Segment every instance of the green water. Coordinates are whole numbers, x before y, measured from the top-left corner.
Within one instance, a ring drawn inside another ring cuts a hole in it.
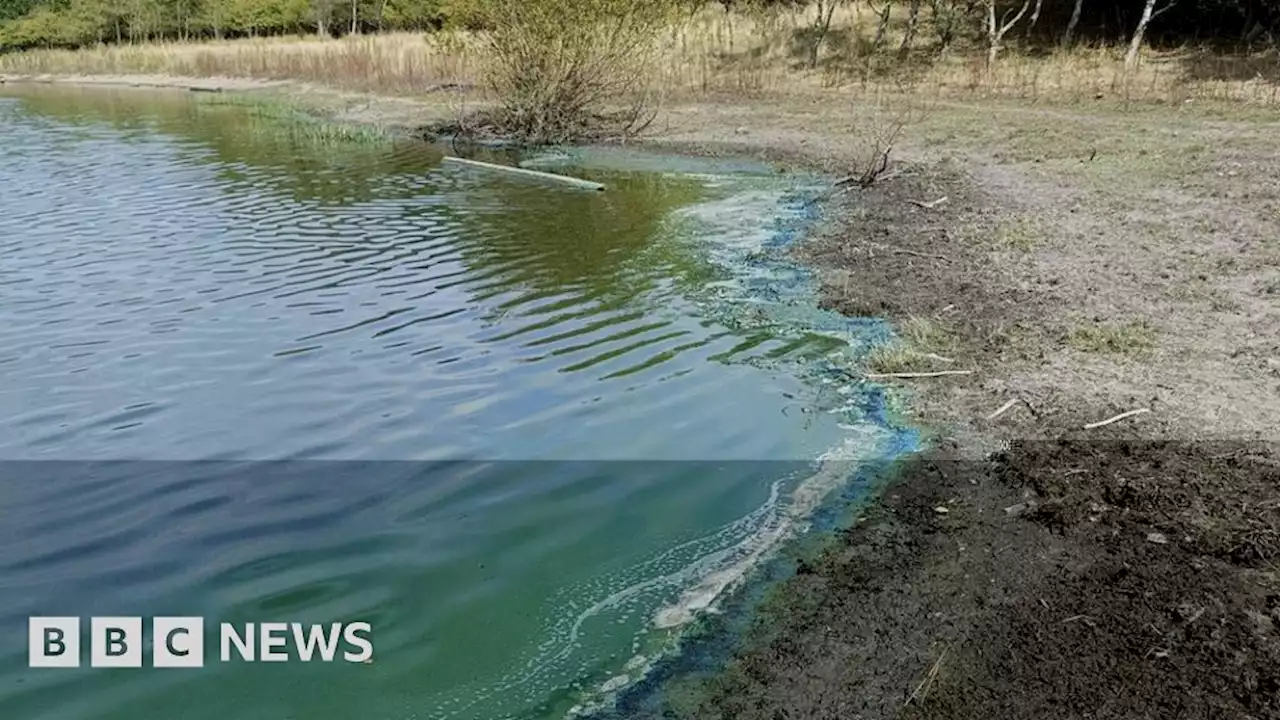
[[[794,272],[763,261],[781,231],[805,223],[797,185],[767,168],[616,152],[526,159],[608,184],[599,195],[442,165],[440,148],[299,130],[250,107],[199,103],[184,95],[10,87],[0,94],[0,524],[0,718],[450,718],[561,717],[638,677],[693,613],[767,554],[863,456],[884,452],[886,433],[862,391],[816,379],[815,369],[881,329],[812,320]],[[204,669],[27,669],[26,621],[33,615],[203,615],[208,622],[370,622],[374,663],[216,663],[217,635],[209,634]]]

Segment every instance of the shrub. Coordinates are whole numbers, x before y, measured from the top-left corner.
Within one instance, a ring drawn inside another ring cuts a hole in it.
[[[484,71],[485,82],[502,106],[490,120],[499,132],[535,143],[551,143],[606,136],[629,136],[642,130],[653,117],[655,105],[651,69],[657,40],[684,3],[680,0],[459,0],[452,5],[451,21],[465,27],[482,27],[489,59]]]

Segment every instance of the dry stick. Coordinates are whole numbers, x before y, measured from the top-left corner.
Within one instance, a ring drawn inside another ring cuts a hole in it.
[[[948,370],[946,371],[922,372],[885,373],[873,374],[866,374],[864,377],[868,379],[902,379],[925,378],[932,378],[946,376],[967,375],[971,375],[976,371],[970,370]]]
[[[925,699],[931,687],[939,672],[941,664],[945,658],[947,651],[945,648],[938,658],[932,666],[926,676],[905,701],[904,706],[909,704],[919,696],[921,702]]]
[[[994,420],[1004,413],[1018,404],[1018,399],[1014,399],[1009,401],[987,417],[987,420]]]
[[[950,364],[955,362],[954,358],[950,358],[933,353],[917,353],[919,356]]]
[[[477,161],[451,156],[445,156],[442,161],[475,168],[493,171],[534,179],[563,183],[579,188],[596,191],[603,191],[606,187],[602,184],[578,178],[515,167]]]
[[[859,184],[861,176],[855,175],[851,175],[839,179],[834,182],[833,186],[842,190],[847,190],[853,188],[864,189]],[[891,179],[909,175],[905,171],[895,170],[878,176],[877,182],[882,183]]]
[[[1085,425],[1083,429],[1089,430],[1105,426],[1133,416],[1150,412],[1150,408],[1142,408],[1129,411],[1101,421]]]
[[[1083,620],[1092,627],[1093,624],[1092,619],[1090,616],[1083,614],[1079,614],[1065,619],[1061,621],[1064,625],[1078,620]]]
[[[944,196],[936,200],[927,202],[911,199],[907,200],[908,203],[915,205],[924,209],[931,210],[942,204],[947,202],[950,198],[948,196]]]
[[[943,255],[925,253],[883,245],[878,243],[868,243],[870,246],[877,247],[895,254],[900,254],[932,259],[942,260],[947,262],[951,262],[951,258]]]
[[[941,260],[947,262],[951,262],[951,259],[945,256],[918,252],[907,250],[895,249],[891,251],[897,254],[901,254],[924,258]]]
[[[1039,414],[1029,402],[1021,398],[1014,398],[1006,403],[986,418],[989,421],[997,418],[1015,406],[1020,403],[1024,405],[1033,416],[1038,418]]]

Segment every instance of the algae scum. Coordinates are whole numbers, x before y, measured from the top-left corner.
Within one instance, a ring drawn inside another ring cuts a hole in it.
[[[780,176],[765,167],[614,151],[479,157],[574,174],[609,185],[606,193],[589,193],[440,164],[440,149],[361,134],[284,131],[242,106],[205,106],[175,94],[7,88],[0,100],[0,241],[5,253],[0,330],[0,467],[7,491],[0,519],[18,541],[0,553],[6,583],[0,587],[0,716],[75,718],[222,718],[233,700],[236,718],[555,718],[605,707],[673,653],[692,621],[750,578],[834,496],[858,492],[857,474],[916,442],[886,417],[882,392],[842,373],[886,328],[817,311],[812,277],[788,259],[788,245],[816,221],[818,182]],[[373,664],[208,664],[199,673],[28,670],[24,649],[27,615],[167,615],[202,615],[213,622],[370,622],[376,651]]]

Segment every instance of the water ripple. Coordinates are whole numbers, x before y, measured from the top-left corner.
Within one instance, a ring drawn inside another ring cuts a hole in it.
[[[417,145],[316,145],[273,134],[243,108],[195,107],[185,98],[30,90],[18,101],[0,100],[0,496],[0,717],[220,719],[234,696],[237,718],[493,718],[525,713],[615,671],[649,638],[654,611],[743,568],[767,539],[800,522],[786,508],[812,459],[842,436],[833,415],[783,412],[798,397],[822,403],[792,372],[800,359],[829,350],[817,338],[766,322],[724,290],[736,282],[706,243],[760,244],[759,229],[783,191],[771,185],[734,201],[726,179],[583,169],[608,182],[608,193],[589,194],[440,166],[438,150]],[[200,615],[233,622],[367,620],[375,624],[378,662],[361,668],[215,665],[185,678],[163,673],[36,673],[25,668],[25,617],[34,614]],[[713,233],[703,221],[710,212],[738,227]]]

